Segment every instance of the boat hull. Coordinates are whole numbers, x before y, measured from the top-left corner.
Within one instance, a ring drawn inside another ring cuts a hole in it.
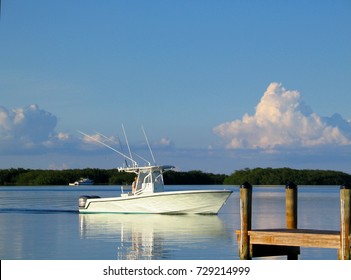
[[[217,214],[232,192],[228,190],[214,190],[212,191],[184,191],[164,192],[123,197],[101,198],[88,198],[86,201],[84,206],[79,206],[79,213],[108,213],[141,214]]]

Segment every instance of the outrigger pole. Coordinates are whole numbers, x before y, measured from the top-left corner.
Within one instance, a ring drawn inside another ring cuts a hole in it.
[[[154,165],[156,165],[156,163],[152,150],[150,145],[145,131],[143,126],[142,125],[142,130],[144,134],[144,136],[146,140],[149,150],[153,160]]]
[[[134,152],[132,154],[136,155],[139,158],[144,161],[150,166],[151,166],[151,163],[143,157],[138,154]],[[116,141],[114,141],[110,138],[98,132],[97,132],[99,135],[110,141],[114,142]],[[119,137],[117,135],[118,141],[118,142],[120,145],[120,146],[122,153],[124,153],[123,148],[120,141]],[[126,165],[126,167],[129,167],[127,161],[125,161]]]
[[[117,142],[111,139],[111,138],[106,136],[99,132],[97,132],[99,135],[112,142],[116,143]],[[122,144],[120,139],[117,135],[118,144],[119,143],[122,154],[124,154],[124,152]],[[126,157],[125,159],[125,163],[126,167],[129,167]]]
[[[133,165],[133,167],[137,167],[137,164],[135,160],[134,162],[132,155],[129,144],[128,140],[124,127],[123,123],[122,126],[122,128],[126,142],[128,149],[131,161],[132,161]]]
[[[81,134],[87,137],[92,140],[101,144],[112,150],[125,158],[131,161],[133,165],[133,167],[137,167],[138,166],[137,162],[132,159],[132,157],[129,157],[117,150],[103,142],[81,131],[77,131]]]

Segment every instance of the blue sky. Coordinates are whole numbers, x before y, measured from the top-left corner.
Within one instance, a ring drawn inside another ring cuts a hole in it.
[[[351,147],[350,79],[351,75],[351,3],[347,1],[147,1],[47,1],[3,0],[0,27],[0,168],[18,167],[33,168],[81,168],[85,167],[112,168],[122,164],[123,159],[105,147],[96,145],[77,132],[79,130],[102,139],[96,132],[112,138],[106,142],[120,150],[119,139],[126,150],[121,124],[125,127],[132,150],[149,158],[141,126],[145,128],[157,162],[161,164],[173,164],[180,170],[199,170],[218,173],[227,173],[247,167],[282,167],[331,169],[351,172],[349,162]]]

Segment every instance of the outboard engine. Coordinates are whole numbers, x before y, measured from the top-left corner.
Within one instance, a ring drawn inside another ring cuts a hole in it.
[[[97,198],[101,198],[98,196],[90,196],[84,195],[86,196],[81,196],[79,199],[79,208],[85,208],[86,203],[87,199]]]

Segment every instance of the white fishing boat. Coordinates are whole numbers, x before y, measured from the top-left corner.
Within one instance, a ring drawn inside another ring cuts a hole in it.
[[[93,196],[83,196],[79,198],[79,213],[102,213],[151,214],[217,214],[232,192],[229,190],[200,190],[178,191],[164,191],[163,172],[172,169],[174,166],[146,166],[144,167],[119,168],[119,171],[132,172],[137,175],[136,186],[134,191],[127,193],[123,193],[118,197],[112,197],[104,198]]]
[[[87,185],[93,185],[94,183],[94,181],[88,178],[80,178],[79,180],[72,183],[69,183],[70,186]]]
[[[122,192],[120,196],[103,198],[96,196],[81,196],[79,199],[79,213],[106,213],[141,214],[217,214],[232,193],[230,190],[200,190],[178,191],[164,191],[164,184],[163,173],[174,168],[174,166],[149,164],[140,168],[136,162],[132,157],[132,153],[128,156],[116,150],[104,143],[86,134],[82,133],[86,136],[112,149],[124,157],[132,162],[132,167],[126,167],[118,168],[118,172],[124,172],[135,173],[136,177],[132,185],[132,191],[127,193]],[[149,146],[152,157],[154,159],[150,146]]]

